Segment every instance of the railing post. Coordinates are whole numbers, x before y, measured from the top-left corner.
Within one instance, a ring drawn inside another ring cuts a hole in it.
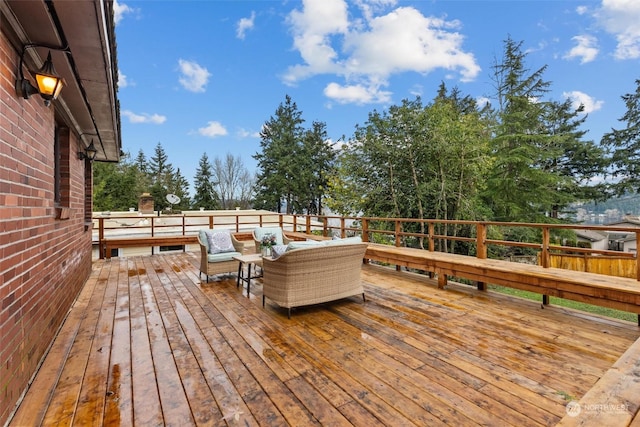
[[[209,215],[209,229],[213,229],[214,225],[214,217],[211,213],[211,215]]]
[[[549,268],[550,264],[550,254],[549,250],[550,242],[550,229],[546,226],[542,228],[542,242],[541,263],[543,268]],[[542,298],[542,305],[548,305],[550,301],[549,295],[543,293]]]
[[[396,219],[395,222],[395,246],[397,247],[401,247],[401,234],[402,230],[401,223],[400,221]],[[400,265],[396,265],[395,270],[397,271],[401,271],[401,267]]]
[[[487,259],[487,244],[486,246],[487,228],[484,223],[478,223],[476,226],[476,236],[477,254],[477,258],[483,259]]]
[[[435,250],[435,243],[434,239],[435,231],[435,225],[433,222],[429,222],[428,225],[428,250],[432,252]]]
[[[362,221],[362,238],[363,242],[369,242],[368,222],[369,221],[365,218],[363,218]]]
[[[98,241],[99,255],[99,259],[104,259],[106,250],[106,243],[103,248],[104,234],[104,218],[99,218],[99,234]]]
[[[487,247],[486,242],[487,230],[486,225],[482,223],[478,223],[476,226],[476,243],[477,253],[476,257],[480,259],[487,259]],[[482,291],[486,290],[486,283],[481,281],[477,281],[476,285],[477,289]]]
[[[340,236],[341,238],[345,238],[346,236],[345,224],[345,220],[344,217],[341,217],[340,224]]]
[[[311,217],[308,213],[306,216],[306,234],[311,234]]]
[[[542,242],[541,263],[543,268],[549,268],[550,264],[550,254],[549,250],[550,244],[550,229],[546,226],[542,228]]]
[[[638,249],[636,249],[636,258],[635,256],[636,262],[636,278],[639,282],[640,280],[640,264],[638,256]],[[640,240],[640,230],[636,232],[636,246]],[[639,326],[640,324],[640,313],[638,316]]]
[[[328,219],[325,215],[323,218],[322,216],[323,228],[323,234],[322,232],[323,237],[327,237],[328,231]]]

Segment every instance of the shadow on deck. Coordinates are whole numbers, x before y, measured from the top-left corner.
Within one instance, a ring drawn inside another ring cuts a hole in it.
[[[286,311],[269,304],[262,309],[260,281],[252,283],[250,299],[237,288],[234,274],[203,284],[198,277],[198,257],[191,253],[96,260],[90,277],[10,425],[262,425],[336,425],[393,426],[478,425],[551,426],[564,418],[569,400],[582,398],[640,336],[638,326],[556,307],[541,308],[538,303],[452,284],[443,291],[425,277],[369,265],[362,267],[367,303],[356,297],[329,304],[296,309],[288,321]]]

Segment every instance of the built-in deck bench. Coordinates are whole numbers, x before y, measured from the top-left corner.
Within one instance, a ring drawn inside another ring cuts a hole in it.
[[[640,280],[554,268],[544,268],[540,266],[493,259],[484,259],[468,256],[370,243],[364,258],[384,263],[436,273],[439,287],[446,286],[448,277],[459,277],[478,282],[478,289],[485,289],[485,283],[499,285],[543,294],[543,303],[548,303],[548,296],[563,298],[638,314],[638,323],[640,327]]]
[[[101,240],[99,245],[101,258],[104,257],[110,260],[113,249],[132,247],[151,247],[151,254],[153,254],[154,247],[165,246],[175,246],[198,245],[197,235],[164,235],[162,236],[150,236],[122,237],[112,236],[106,237]],[[233,232],[237,240],[244,241],[252,241],[252,235],[250,231]]]
[[[102,240],[100,245],[104,250],[105,257],[110,260],[113,249],[132,247],[150,247],[153,255],[153,248],[160,246],[181,246],[198,243],[196,235],[172,235],[170,236],[151,236],[129,237],[109,237]]]

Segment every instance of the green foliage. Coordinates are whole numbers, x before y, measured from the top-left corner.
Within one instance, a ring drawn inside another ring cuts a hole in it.
[[[613,150],[612,161],[612,176],[618,180],[612,187],[615,194],[619,196],[630,193],[636,193],[640,192],[640,79],[635,81],[636,85],[636,89],[634,93],[629,93],[621,96],[627,108],[626,112],[620,120],[622,122],[626,122],[626,127],[618,130],[614,129],[610,132],[604,135],[601,142],[605,146]]]
[[[264,125],[260,134],[261,138],[260,146],[262,151],[252,156],[258,161],[258,170],[256,175],[255,198],[254,203],[255,207],[282,212],[283,204],[286,205],[286,213],[307,212],[312,213],[319,212],[322,205],[323,190],[329,177],[334,154],[326,147],[326,124],[314,122],[311,130],[305,130],[302,125],[304,121],[301,113],[291,98],[287,95],[284,103],[279,105],[275,113]]]
[[[412,101],[404,100],[400,106],[391,106],[387,112],[371,112],[365,126],[357,127],[353,139],[343,146],[339,159],[339,165],[329,180],[329,197],[326,204],[334,211],[347,214],[362,213],[367,216],[454,219],[485,216],[478,195],[483,185],[482,178],[488,165],[488,147],[487,118],[475,110],[475,102],[468,98],[460,99],[457,90],[448,95],[443,85],[438,96],[431,105],[423,106],[419,97]],[[455,234],[458,230],[448,230]]]
[[[215,182],[213,181],[212,170],[212,166],[206,153],[204,153],[200,159],[194,180],[194,186],[195,194],[193,198],[192,207],[195,209],[202,207],[208,210],[217,209],[219,208],[219,198],[214,188]]]
[[[93,190],[93,209],[96,211],[127,211],[129,208],[138,206],[138,202],[140,183],[140,174],[136,166],[131,164],[129,160],[129,156],[125,155],[119,164],[94,162],[93,167],[93,179],[94,183]]]
[[[588,186],[592,178],[604,172],[607,164],[603,151],[590,141],[582,141],[585,132],[578,130],[585,120],[577,117],[582,110],[572,111],[569,99],[565,103],[545,102],[544,95],[548,92],[550,83],[542,79],[546,65],[529,74],[525,66],[526,54],[521,51],[521,44],[509,38],[505,42],[505,51],[501,62],[494,65],[494,78],[497,92],[495,96],[498,101],[497,122],[491,145],[493,157],[491,171],[487,177],[487,187],[483,197],[493,212],[493,219],[503,221],[545,222],[549,217],[556,218],[571,203],[586,197],[595,197],[598,188]]]
[[[132,207],[137,207],[139,197],[143,192],[148,192],[154,197],[154,208],[159,211],[171,206],[166,199],[167,194],[176,194],[182,201],[172,207],[176,210],[182,210],[189,209],[190,204],[188,191],[189,185],[185,177],[181,174],[180,170],[174,171],[173,167],[168,161],[168,157],[159,142],[154,155],[148,163],[143,152],[139,152],[134,162],[130,162],[128,154],[117,164],[95,162],[93,179],[94,205],[94,211],[125,211]]]

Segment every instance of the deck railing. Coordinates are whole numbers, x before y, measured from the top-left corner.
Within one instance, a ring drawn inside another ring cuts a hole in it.
[[[550,267],[552,254],[580,254],[586,257],[598,255],[636,260],[636,253],[562,245],[562,234],[572,231],[597,231],[605,233],[616,232],[636,234],[636,242],[640,241],[640,228],[575,224],[557,224],[474,221],[398,218],[295,215],[272,213],[261,211],[216,212],[210,211],[206,213],[194,212],[178,215],[94,215],[94,242],[102,241],[110,235],[122,235],[126,233],[138,236],[175,235],[195,235],[200,228],[226,228],[238,232],[260,226],[280,226],[285,230],[330,236],[360,235],[365,242],[383,243],[398,246],[411,246],[433,251],[450,251],[454,242],[464,242],[468,248],[468,254],[481,258],[488,258],[490,247],[514,247],[526,249],[537,254],[541,266]],[[535,231],[536,241],[509,240],[499,238],[505,230],[524,230]],[[635,262],[635,277],[640,281],[640,263]]]

